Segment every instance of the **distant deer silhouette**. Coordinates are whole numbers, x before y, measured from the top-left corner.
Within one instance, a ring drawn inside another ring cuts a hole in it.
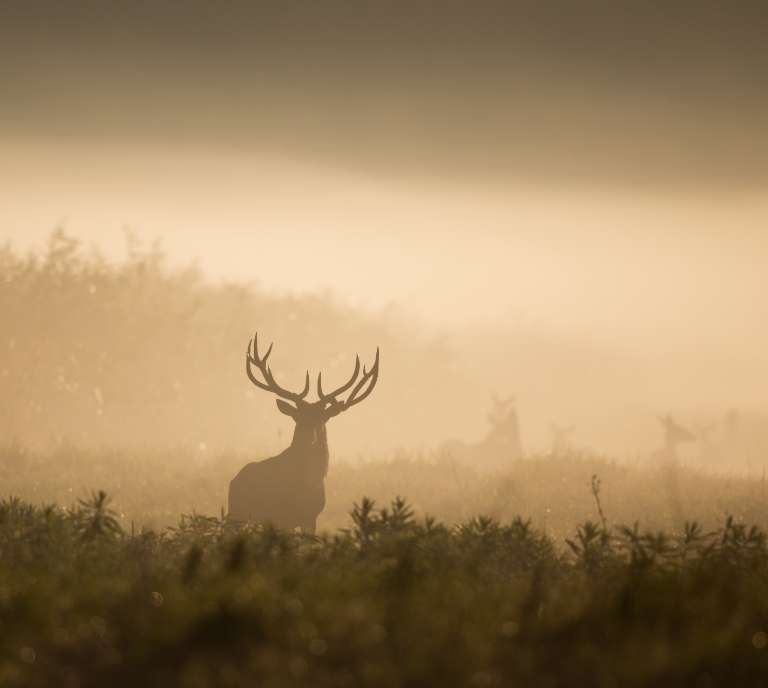
[[[328,468],[329,456],[325,423],[331,418],[359,403],[369,396],[377,382],[379,371],[379,349],[370,371],[363,367],[360,377],[360,359],[357,355],[353,374],[346,383],[326,395],[322,388],[322,373],[318,374],[317,385],[318,402],[305,401],[310,389],[309,371],[307,373],[304,388],[300,393],[288,391],[276,382],[267,361],[272,350],[272,344],[262,358],[258,352],[257,334],[249,343],[246,355],[246,372],[252,383],[259,388],[278,395],[276,402],[279,410],[293,419],[296,424],[291,445],[277,456],[248,464],[234,477],[229,486],[229,517],[235,521],[270,522],[279,528],[292,529],[299,527],[305,532],[314,533],[317,518],[325,506],[325,478]],[[336,399],[351,390],[345,401]],[[259,380],[252,367],[264,378]]]
[[[523,454],[520,427],[515,398],[511,397],[504,399],[498,397],[494,394],[492,398],[492,409],[487,418],[492,427],[481,444],[483,450],[493,454],[497,454],[505,460],[516,460],[521,458]]]
[[[508,466],[511,462],[522,458],[523,452],[519,420],[514,397],[502,399],[492,394],[492,410],[487,416],[490,427],[484,438],[478,442],[470,443],[460,440],[453,439],[446,442],[442,445],[441,450],[446,456],[451,456],[463,462],[470,462],[476,466],[485,466],[485,468],[496,468]]]
[[[659,418],[664,430],[664,437],[665,443],[663,448],[654,453],[654,458],[668,462],[675,462],[679,459],[678,448],[680,444],[692,442],[696,441],[696,436],[674,420],[670,415]]]

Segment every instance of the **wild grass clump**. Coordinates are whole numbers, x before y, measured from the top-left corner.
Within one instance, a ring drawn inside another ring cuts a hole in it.
[[[191,514],[165,530],[123,529],[105,493],[98,491],[69,510],[10,499],[0,503],[0,685],[7,686],[381,686],[617,686],[756,685],[768,675],[768,548],[764,531],[730,519],[709,531],[694,522],[673,533],[646,531],[637,524],[582,523],[564,545],[518,517],[504,522],[480,516],[452,525],[416,515],[403,498],[382,509],[366,498],[354,506],[348,528],[313,536],[261,526],[237,527],[223,518]]]

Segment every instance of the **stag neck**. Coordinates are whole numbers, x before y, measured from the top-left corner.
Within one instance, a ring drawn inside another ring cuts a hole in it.
[[[296,461],[306,464],[308,468],[320,470],[324,476],[328,471],[329,455],[325,422],[316,423],[297,423],[294,432],[293,439],[288,451]]]
[[[293,435],[292,446],[299,446],[304,447],[311,446],[325,440],[325,422],[321,421],[317,422],[304,422],[298,421],[295,426]]]

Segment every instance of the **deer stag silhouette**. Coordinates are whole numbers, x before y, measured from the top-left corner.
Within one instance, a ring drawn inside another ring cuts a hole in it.
[[[310,389],[310,379],[307,371],[304,389],[298,393],[286,390],[276,382],[267,361],[272,350],[272,343],[262,358],[258,352],[258,334],[249,343],[246,355],[246,372],[252,383],[259,388],[276,394],[278,410],[294,419],[296,425],[291,445],[279,455],[260,461],[250,463],[243,467],[230,483],[228,504],[230,518],[235,521],[270,522],[279,528],[292,529],[299,527],[305,532],[314,533],[317,518],[325,506],[325,478],[328,468],[329,456],[325,423],[331,418],[361,402],[370,395],[378,380],[379,368],[379,351],[377,347],[375,362],[369,371],[363,366],[361,375],[360,357],[356,357],[354,372],[347,382],[331,392],[325,394],[322,388],[322,373],[318,373],[317,384],[318,401],[312,402],[305,401]],[[336,399],[350,390],[345,400]],[[263,379],[254,374],[254,366]]]

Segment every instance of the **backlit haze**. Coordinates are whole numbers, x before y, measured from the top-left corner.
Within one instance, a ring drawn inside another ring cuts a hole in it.
[[[459,406],[445,432],[424,432],[425,447],[451,437],[480,438],[490,392],[516,395],[528,448],[546,448],[550,422],[573,423],[584,446],[627,454],[659,444],[656,416],[671,411],[688,418],[719,415],[732,408],[768,411],[768,163],[767,52],[760,35],[764,9],[674,2],[665,12],[590,2],[578,13],[566,4],[488,3],[476,10],[469,4],[381,4],[351,8],[338,1],[300,13],[296,4],[229,3],[223,11],[193,1],[174,11],[166,2],[153,10],[119,3],[112,12],[80,3],[10,3],[0,24],[0,239],[22,249],[42,249],[53,227],[62,227],[117,261],[124,257],[127,231],[148,242],[158,238],[172,266],[197,265],[210,281],[247,282],[270,292],[325,295],[433,341],[446,342],[461,354],[461,376],[478,380],[471,397],[449,399],[441,388],[419,402],[428,407]],[[364,432],[374,433],[373,410]]]

